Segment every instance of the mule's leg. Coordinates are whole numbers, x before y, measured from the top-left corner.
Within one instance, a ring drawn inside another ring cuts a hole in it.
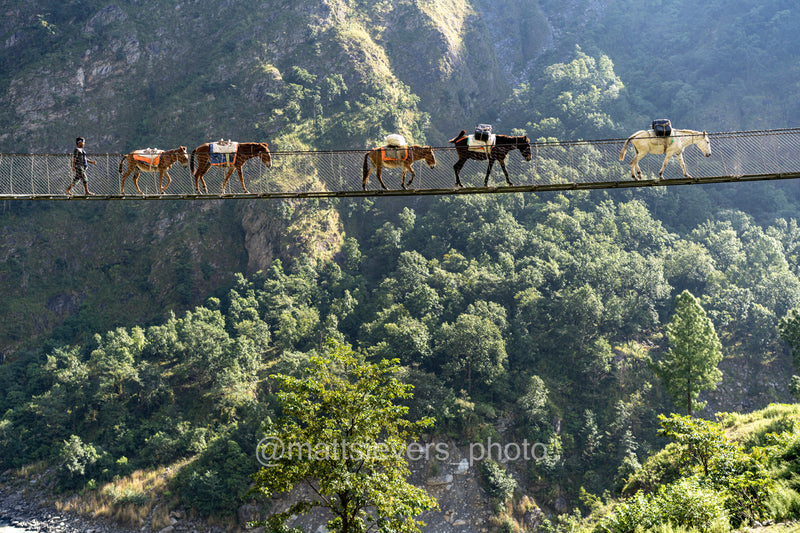
[[[225,195],[225,192],[226,186],[234,170],[234,166],[230,166],[232,167],[229,167],[226,173],[222,184],[221,193]]]
[[[688,178],[692,178],[692,177],[688,172],[685,165],[682,152],[678,154],[677,153],[677,158],[682,169],[684,176]]]
[[[161,171],[160,170],[159,181],[159,190],[160,194],[163,194],[166,189],[167,188],[168,188],[171,183],[171,178],[168,173],[168,171],[164,170],[162,175]],[[167,184],[162,187],[162,181],[165,176],[167,181],[166,183]]]
[[[631,162],[631,175],[634,180],[640,180],[642,176],[642,171],[638,164],[643,157],[644,153],[639,154],[638,150]]]
[[[663,179],[663,174],[669,160],[672,156],[672,154],[667,154],[665,157],[664,161],[658,173],[659,177],[659,179]]]
[[[121,179],[121,183],[120,190],[121,194],[124,194],[124,188],[125,182],[127,178],[131,173],[133,169],[129,167],[124,174]]]
[[[382,167],[378,167],[376,170],[376,176],[381,186],[384,190],[388,189],[382,179]]]
[[[407,188],[406,185],[410,187],[415,178],[415,173],[413,169],[413,167],[409,166],[408,169],[410,173],[410,178],[407,184],[404,184],[403,187],[405,189]],[[404,174],[403,178],[405,175],[405,168],[404,170]]]
[[[141,190],[138,185],[138,179],[140,175],[140,171],[138,167],[137,167],[134,172],[133,177],[133,182],[138,193],[142,195],[144,194]]]
[[[455,177],[456,179],[454,184],[458,187],[463,187],[463,186],[460,180],[460,172],[464,165],[467,159],[459,159],[454,165]]]
[[[249,194],[249,192],[245,185],[242,168],[241,166],[236,168],[240,181],[241,186],[244,192]]]
[[[488,186],[488,182],[494,162],[494,159],[489,159],[488,166],[485,178],[484,185],[485,187]]]
[[[210,167],[207,161],[202,160],[198,156],[199,163],[198,167],[194,176],[195,184],[195,189],[198,195],[200,193],[199,184],[202,183],[205,194],[208,194],[208,189],[204,180],[204,176]]]
[[[513,184],[510,180],[509,178],[509,174],[506,168],[504,161],[504,159],[499,159],[498,162],[500,165],[504,173],[506,181],[509,186],[513,186]]]

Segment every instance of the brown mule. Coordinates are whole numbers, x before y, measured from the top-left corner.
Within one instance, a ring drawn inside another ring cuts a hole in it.
[[[271,154],[266,143],[245,142],[239,143],[231,159],[223,163],[212,163],[210,143],[203,144],[192,151],[190,159],[190,166],[194,179],[196,192],[200,194],[199,184],[202,183],[204,192],[209,193],[203,177],[212,165],[228,167],[222,186],[222,193],[224,194],[226,186],[234,170],[237,171],[243,191],[249,193],[245,185],[242,168],[245,162],[254,157],[259,157],[267,169],[272,166]],[[195,156],[197,160],[197,167],[195,170]]]
[[[391,147],[387,146],[373,149],[364,156],[362,180],[362,189],[366,191],[366,184],[370,174],[375,168],[377,178],[383,189],[387,189],[382,179],[382,168],[402,168],[402,174],[401,185],[403,189],[408,189],[405,182],[406,170],[412,174],[408,183],[409,187],[416,176],[412,166],[415,161],[424,160],[430,168],[434,168],[436,163],[432,147],[428,146],[424,147],[416,145],[408,146]]]
[[[184,146],[171,150],[150,153],[142,150],[132,152],[123,156],[119,164],[119,173],[122,174],[123,164],[127,160],[127,169],[121,179],[120,192],[124,195],[124,186],[127,178],[133,171],[133,182],[139,194],[144,194],[138,186],[138,178],[141,172],[159,172],[159,193],[163,194],[164,190],[168,187],[171,181],[168,171],[175,162],[179,162],[185,167],[189,165],[187,150]],[[162,185],[165,176],[167,180],[166,185]],[[157,157],[157,163],[155,157],[150,157],[151,155]]]

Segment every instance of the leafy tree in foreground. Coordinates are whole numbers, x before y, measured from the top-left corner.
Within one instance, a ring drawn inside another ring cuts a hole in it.
[[[689,291],[684,290],[676,299],[676,310],[667,327],[667,335],[671,348],[662,360],[656,365],[656,371],[667,390],[678,404],[686,408],[689,415],[693,413],[693,405],[699,409],[705,407],[705,402],[696,402],[700,391],[714,389],[723,375],[717,367],[722,358],[721,345],[713,325],[698,301]]]
[[[280,531],[290,516],[307,512],[316,506],[326,508],[335,516],[326,524],[329,531],[352,533],[369,531],[390,532],[417,532],[421,523],[414,518],[424,511],[438,506],[425,491],[405,481],[410,473],[405,453],[407,440],[419,429],[433,424],[430,418],[414,423],[404,420],[409,408],[394,403],[396,399],[411,398],[410,387],[392,376],[399,368],[397,360],[383,360],[375,364],[366,362],[349,346],[329,339],[326,355],[312,357],[305,376],[298,378],[280,374],[270,376],[281,385],[278,395],[284,414],[275,425],[266,428],[259,455],[271,462],[256,474],[254,491],[270,496],[274,493],[291,491],[296,485],[306,484],[315,496],[297,502],[284,512],[273,515],[267,520],[271,527]]]

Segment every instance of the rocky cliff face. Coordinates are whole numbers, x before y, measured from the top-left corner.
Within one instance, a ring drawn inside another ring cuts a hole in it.
[[[368,95],[399,106],[402,93],[419,97],[418,109],[432,116],[428,142],[443,142],[462,126],[496,119],[499,107],[541,54],[558,46],[564,7],[542,9],[538,3],[422,0],[395,2],[327,0],[322,2],[167,2],[142,0],[129,3],[104,2],[63,4],[37,0],[6,9],[0,27],[0,118],[5,126],[0,133],[0,152],[43,152],[69,149],[77,131],[90,139],[89,148],[98,151],[126,151],[146,145],[195,145],[213,138],[270,138],[298,125],[284,110],[276,115],[274,107],[284,105],[293,67],[300,67],[317,78],[317,84],[332,73],[340,76],[347,91],[323,94],[318,104],[325,112]],[[603,6],[574,0],[574,11],[584,18]],[[358,108],[349,107],[348,114],[359,113]]]

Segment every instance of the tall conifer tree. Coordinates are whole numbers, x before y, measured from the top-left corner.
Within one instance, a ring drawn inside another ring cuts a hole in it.
[[[685,407],[691,417],[694,408],[702,409],[706,403],[697,401],[699,393],[704,390],[714,390],[722,377],[722,373],[717,367],[722,358],[721,345],[713,324],[696,298],[688,291],[684,290],[676,299],[676,309],[667,327],[667,336],[671,348],[656,367],[656,371],[668,392],[681,407]]]

